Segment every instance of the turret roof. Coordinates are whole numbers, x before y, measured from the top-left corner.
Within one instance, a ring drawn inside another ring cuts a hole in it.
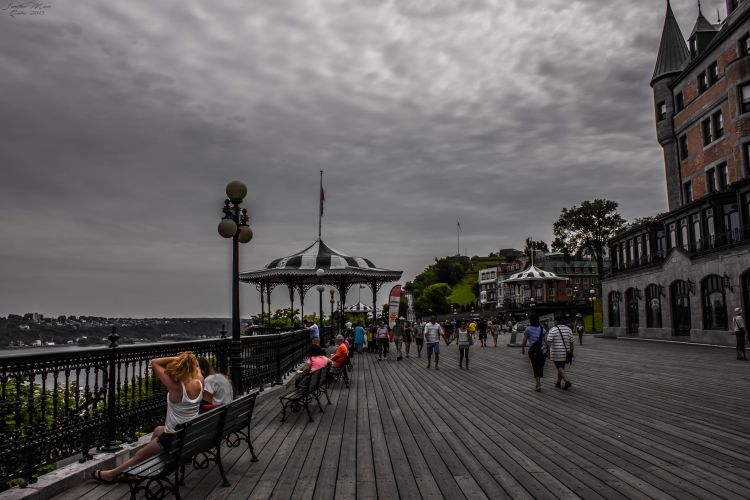
[[[681,71],[688,62],[690,57],[687,45],[674,15],[668,0],[665,19],[657,60],[652,78],[652,84],[657,79],[672,73],[677,73]],[[706,19],[706,23],[711,26],[709,22]]]
[[[693,38],[696,33],[703,32],[707,32],[711,33],[715,32],[719,30],[718,26],[712,24],[704,17],[700,8],[700,2],[699,5],[699,11],[697,19],[694,27],[689,38]]]

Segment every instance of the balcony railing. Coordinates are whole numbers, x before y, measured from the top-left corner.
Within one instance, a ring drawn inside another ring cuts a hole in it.
[[[165,389],[149,368],[149,360],[188,351],[207,357],[220,372],[227,373],[231,338],[119,346],[113,341],[110,347],[26,354],[0,359],[0,432],[3,438],[0,447],[0,490],[19,482],[24,485],[35,480],[35,476],[58,461],[79,454],[81,462],[91,458],[90,450],[133,441],[163,420],[166,410]],[[242,379],[244,389],[260,389],[269,384],[277,384],[308,356],[309,332],[301,331],[242,337]],[[321,327],[321,345],[330,342],[331,330]]]

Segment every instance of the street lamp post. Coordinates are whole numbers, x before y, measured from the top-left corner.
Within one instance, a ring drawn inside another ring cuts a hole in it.
[[[591,303],[592,315],[592,332],[596,332],[595,313],[596,289],[591,289],[590,291],[590,295],[589,299]]]
[[[334,307],[334,293],[335,293],[333,289],[332,289],[330,290],[329,291],[330,295],[330,299],[331,311],[330,320],[331,334],[333,334],[333,327],[334,321],[333,317]]]
[[[230,348],[231,372],[234,394],[243,394],[242,381],[242,369],[240,329],[239,294],[239,243],[248,243],[253,237],[252,231],[248,226],[249,217],[245,208],[240,209],[240,205],[247,193],[246,185],[239,181],[232,181],[226,187],[227,198],[224,203],[222,219],[218,227],[219,234],[223,237],[232,239],[232,337]]]

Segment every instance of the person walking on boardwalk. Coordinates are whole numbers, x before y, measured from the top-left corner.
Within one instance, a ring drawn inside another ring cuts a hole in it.
[[[367,342],[370,353],[375,353],[378,349],[377,342],[375,337],[377,328],[374,323],[373,323],[368,326],[367,333]]]
[[[392,332],[396,349],[397,361],[402,361],[403,333],[403,324],[402,322],[403,318],[398,318],[392,329]]]
[[[418,318],[418,319],[414,326],[414,338],[417,348],[417,352],[418,358],[422,357],[421,355],[423,347],[424,339],[424,323],[422,322],[422,318]]]
[[[466,369],[469,370],[469,350],[472,340],[469,334],[466,322],[466,320],[461,320],[457,330],[456,337],[459,350],[459,369],[463,367],[464,358],[466,363]]]
[[[746,328],[741,308],[735,308],[735,314],[733,321],[734,332],[736,339],[737,360],[747,360],[745,349],[745,342]]]
[[[483,318],[479,320],[478,328],[479,332],[479,338],[481,347],[486,347],[488,324],[486,319]]]
[[[584,329],[584,324],[582,316],[579,312],[576,316],[575,325],[575,330],[579,337],[579,345],[582,345],[582,341],[585,328]]]
[[[405,354],[407,358],[410,357],[410,348],[413,338],[413,332],[411,323],[407,320],[404,324],[404,344]]]
[[[572,362],[572,357],[574,342],[574,337],[571,330],[564,322],[564,318],[557,316],[555,318],[555,325],[550,329],[546,339],[549,349],[551,362],[553,361],[557,370],[557,380],[554,386],[566,390],[572,385],[566,374],[565,369],[566,363]]]
[[[534,389],[537,393],[541,391],[541,378],[543,378],[544,365],[547,357],[547,346],[545,342],[545,333],[544,329],[540,324],[538,315],[534,313],[529,315],[529,326],[525,329],[521,352],[524,356],[526,346],[529,345],[529,357],[533,371],[533,376],[535,380],[535,385]]]
[[[451,344],[453,337],[453,331],[454,331],[451,321],[445,320],[443,328],[443,336],[446,346],[448,346]]]
[[[167,404],[165,424],[154,429],[150,441],[136,452],[131,458],[112,469],[106,470],[94,470],[91,477],[98,482],[110,484],[115,482],[119,474],[125,470],[155,455],[168,452],[171,446],[178,425],[189,421],[199,415],[200,404],[204,392],[203,379],[196,356],[191,352],[183,352],[173,357],[155,358],[150,363],[154,374],[167,389]]]
[[[389,336],[389,332],[383,321],[380,321],[378,327],[376,331],[376,339],[378,346],[378,362],[383,358],[387,359],[388,352]]]
[[[497,346],[498,335],[500,334],[500,324],[497,320],[495,321],[490,322],[489,326],[491,334],[493,338],[493,342],[495,349]]]
[[[428,363],[427,368],[431,368],[431,359],[434,352],[435,355],[435,369],[438,370],[440,346],[440,337],[444,335],[444,328],[438,323],[435,315],[433,315],[430,322],[425,325],[424,330],[424,335],[427,346],[427,355]]]
[[[354,345],[355,349],[358,353],[362,353],[363,346],[365,343],[365,333],[363,328],[360,322],[357,322],[354,331]]]

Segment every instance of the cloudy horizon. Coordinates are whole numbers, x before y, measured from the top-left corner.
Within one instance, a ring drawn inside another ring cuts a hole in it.
[[[526,236],[551,241],[552,225],[562,209],[596,197],[615,200],[627,220],[667,210],[662,152],[655,137],[651,79],[664,17],[666,1],[551,0],[535,5],[519,0],[363,0],[359,2],[282,0],[250,5],[244,2],[49,2],[42,16],[10,16],[7,8],[0,10],[0,109],[2,182],[0,186],[0,315],[31,313],[145,317],[229,317],[231,245],[216,234],[227,181],[244,180],[255,240],[241,247],[241,270],[255,270],[278,257],[298,252],[316,240],[319,169],[323,169],[326,194],[323,240],[346,254],[369,257],[380,267],[403,270],[408,281],[439,257],[456,254],[456,219],[461,221],[461,252],[481,256],[502,248],[521,247]],[[671,5],[686,36],[698,15],[694,0],[674,0]],[[261,309],[254,287],[241,286],[243,318]],[[715,23],[717,7],[724,17],[724,1],[703,1],[703,13]],[[288,293],[280,288],[273,295],[274,308],[288,304]],[[306,297],[306,313],[318,308],[314,292]],[[347,303],[358,300],[354,289]]]

